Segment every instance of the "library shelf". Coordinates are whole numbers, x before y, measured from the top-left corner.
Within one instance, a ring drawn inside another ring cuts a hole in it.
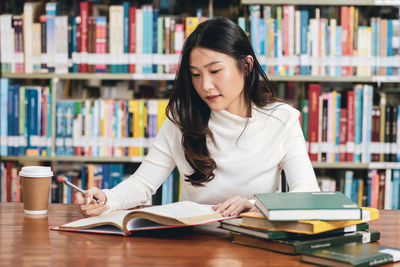
[[[315,5],[319,6],[323,5],[340,6],[344,5],[361,6],[387,6],[400,5],[400,0],[354,0],[350,1],[346,0],[334,0],[336,1],[330,0],[241,0],[241,4],[246,5],[254,4],[271,5]]]
[[[82,163],[87,162],[110,163],[112,162],[117,163],[141,163],[144,157],[139,156],[127,157],[102,157],[80,156],[2,156],[2,161],[13,161],[36,162],[55,162],[59,161],[66,162],[80,162]]]
[[[50,73],[44,74],[35,73],[31,74],[19,73],[3,73],[1,77],[12,79],[55,79],[88,80],[175,80],[175,74],[171,73],[165,74],[125,74],[103,73],[74,73],[62,74]],[[396,76],[370,76],[372,77],[364,76],[321,76],[299,75],[292,76],[268,76],[269,80],[278,82],[282,81],[313,82],[336,82],[359,83],[367,83],[376,82],[380,83],[391,82],[400,82],[400,77]]]

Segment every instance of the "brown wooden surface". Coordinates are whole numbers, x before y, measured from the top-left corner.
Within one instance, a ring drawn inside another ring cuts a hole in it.
[[[216,228],[217,224],[181,229],[170,229],[149,234],[149,232],[127,237],[108,235],[65,232],[48,230],[52,227],[77,219],[81,217],[73,205],[57,204],[50,204],[48,215],[38,218],[24,215],[22,203],[0,203],[0,266],[122,266],[126,265],[133,266],[289,266],[310,266],[299,261],[300,256],[293,256],[232,244],[230,240],[230,233]],[[381,244],[400,248],[400,211],[381,211],[379,220],[372,222],[370,228],[381,231]]]

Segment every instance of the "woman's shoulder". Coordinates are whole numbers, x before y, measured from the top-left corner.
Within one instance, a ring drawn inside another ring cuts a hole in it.
[[[297,109],[286,103],[282,102],[273,102],[261,108],[256,108],[260,113],[266,115],[264,116],[273,117],[278,119],[281,121],[286,123],[291,121],[298,120],[300,113]]]

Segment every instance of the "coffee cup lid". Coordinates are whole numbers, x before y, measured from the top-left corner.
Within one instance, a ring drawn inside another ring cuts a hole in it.
[[[35,178],[44,177],[51,177],[53,176],[53,172],[51,171],[51,167],[41,166],[24,166],[26,167],[22,167],[21,171],[19,172],[19,176]]]

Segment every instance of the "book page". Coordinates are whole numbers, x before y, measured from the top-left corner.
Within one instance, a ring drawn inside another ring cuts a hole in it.
[[[139,209],[137,210],[144,212],[172,218],[179,219],[195,217],[217,214],[212,208],[212,205],[199,204],[194,202],[188,201],[180,201],[182,202],[177,202],[164,205],[155,206]]]
[[[124,218],[127,214],[133,212],[128,210],[123,210],[125,211],[116,211],[106,214],[93,217],[84,218],[79,220],[64,224],[59,227],[62,228],[70,228],[83,229],[88,227],[89,226],[97,226],[106,224],[112,222],[118,225],[122,228]]]

